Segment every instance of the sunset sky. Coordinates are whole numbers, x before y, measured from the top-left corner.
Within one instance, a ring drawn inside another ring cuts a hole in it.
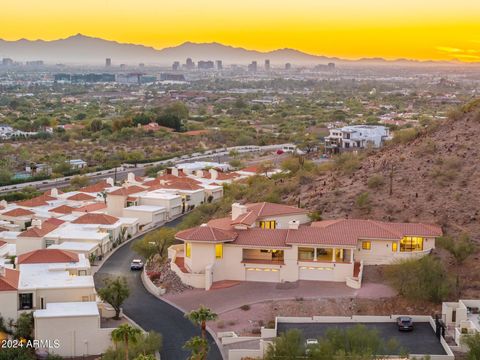
[[[177,45],[185,41],[202,42],[216,42],[264,51],[288,47],[315,54],[348,58],[372,57],[447,60],[480,61],[480,0],[256,0],[81,0],[16,0],[3,2],[0,6],[0,39],[13,40],[22,38],[51,40],[68,37],[77,33],[123,42],[137,43],[160,48]]]

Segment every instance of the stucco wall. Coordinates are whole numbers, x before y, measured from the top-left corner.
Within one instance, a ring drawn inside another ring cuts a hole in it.
[[[34,308],[41,308],[41,298],[45,299],[44,300],[44,306],[48,303],[61,302],[80,302],[85,301],[82,297],[88,297],[88,301],[95,301],[96,296],[95,287],[85,287],[87,288],[57,289],[40,289],[35,292],[34,297]],[[29,291],[22,291],[26,293]]]
[[[371,250],[362,250],[362,241],[366,240],[359,240],[355,252],[355,261],[359,261],[363,260],[366,265],[387,264],[403,259],[414,258],[418,258],[430,253],[431,250],[435,248],[435,238],[424,238],[423,251],[415,252],[400,252],[400,244],[398,244],[397,252],[392,251],[392,241],[384,240],[371,240]]]
[[[18,296],[16,291],[0,291],[0,314],[6,322],[9,319],[17,320],[18,302]]]
[[[112,216],[121,217],[123,213],[124,205],[125,207],[125,198],[124,196],[114,195],[109,195],[108,193],[107,198],[107,213]]]
[[[35,338],[39,340],[59,340],[60,346],[58,349],[53,348],[47,349],[50,353],[57,354],[64,357],[68,357],[94,355],[98,355],[104,352],[111,343],[110,336],[112,329],[104,329],[100,328],[100,316],[86,316],[84,317],[78,316],[76,317],[48,318],[35,318]]]
[[[28,252],[44,248],[45,247],[44,240],[43,238],[39,238],[21,237],[22,238],[17,238],[16,245],[16,255],[19,256]]]

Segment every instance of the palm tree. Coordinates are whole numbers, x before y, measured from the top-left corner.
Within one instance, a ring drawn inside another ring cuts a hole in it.
[[[115,344],[121,341],[123,341],[125,345],[125,360],[129,360],[129,347],[128,349],[129,342],[135,344],[137,341],[137,337],[141,334],[141,330],[128,324],[123,324],[111,332],[111,337]]]
[[[195,310],[193,310],[185,315],[185,317],[189,319],[193,324],[201,326],[202,338],[206,340],[206,322],[209,321],[216,320],[218,316],[218,315],[202,305],[201,305],[199,309]]]
[[[191,351],[191,356],[187,359],[192,360],[205,360],[208,353],[208,342],[207,340],[197,336],[195,336],[191,338],[184,344],[183,348]]]

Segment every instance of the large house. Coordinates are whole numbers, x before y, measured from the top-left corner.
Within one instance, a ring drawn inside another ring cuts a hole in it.
[[[330,152],[336,153],[346,149],[365,148],[369,146],[377,148],[381,147],[386,140],[390,139],[389,129],[384,126],[362,125],[354,125],[350,126],[346,126],[339,128],[330,129],[330,134],[325,139],[325,146],[327,151]]]
[[[431,251],[435,246],[435,238],[443,234],[439,226],[416,223],[391,223],[368,220],[345,219],[321,221],[310,223],[307,210],[285,205],[264,202],[242,205],[233,203],[231,217],[212,220],[204,225],[178,232],[175,238],[183,243],[169,247],[169,257],[171,261],[171,269],[179,275],[183,282],[197,288],[209,289],[213,282],[225,280],[279,282],[310,280],[343,282],[352,287],[360,288],[362,264],[387,264],[399,259],[423,256]]]

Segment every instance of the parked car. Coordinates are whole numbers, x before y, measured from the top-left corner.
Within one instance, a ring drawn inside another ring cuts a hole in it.
[[[401,331],[411,331],[414,329],[413,320],[411,317],[403,316],[397,318],[397,322],[398,330]]]
[[[144,266],[143,261],[139,259],[133,259],[131,263],[131,270],[142,270]]]
[[[306,353],[308,354],[309,353],[311,349],[309,349],[313,346],[318,344],[318,340],[316,339],[310,338],[312,339],[307,339],[305,342]]]

